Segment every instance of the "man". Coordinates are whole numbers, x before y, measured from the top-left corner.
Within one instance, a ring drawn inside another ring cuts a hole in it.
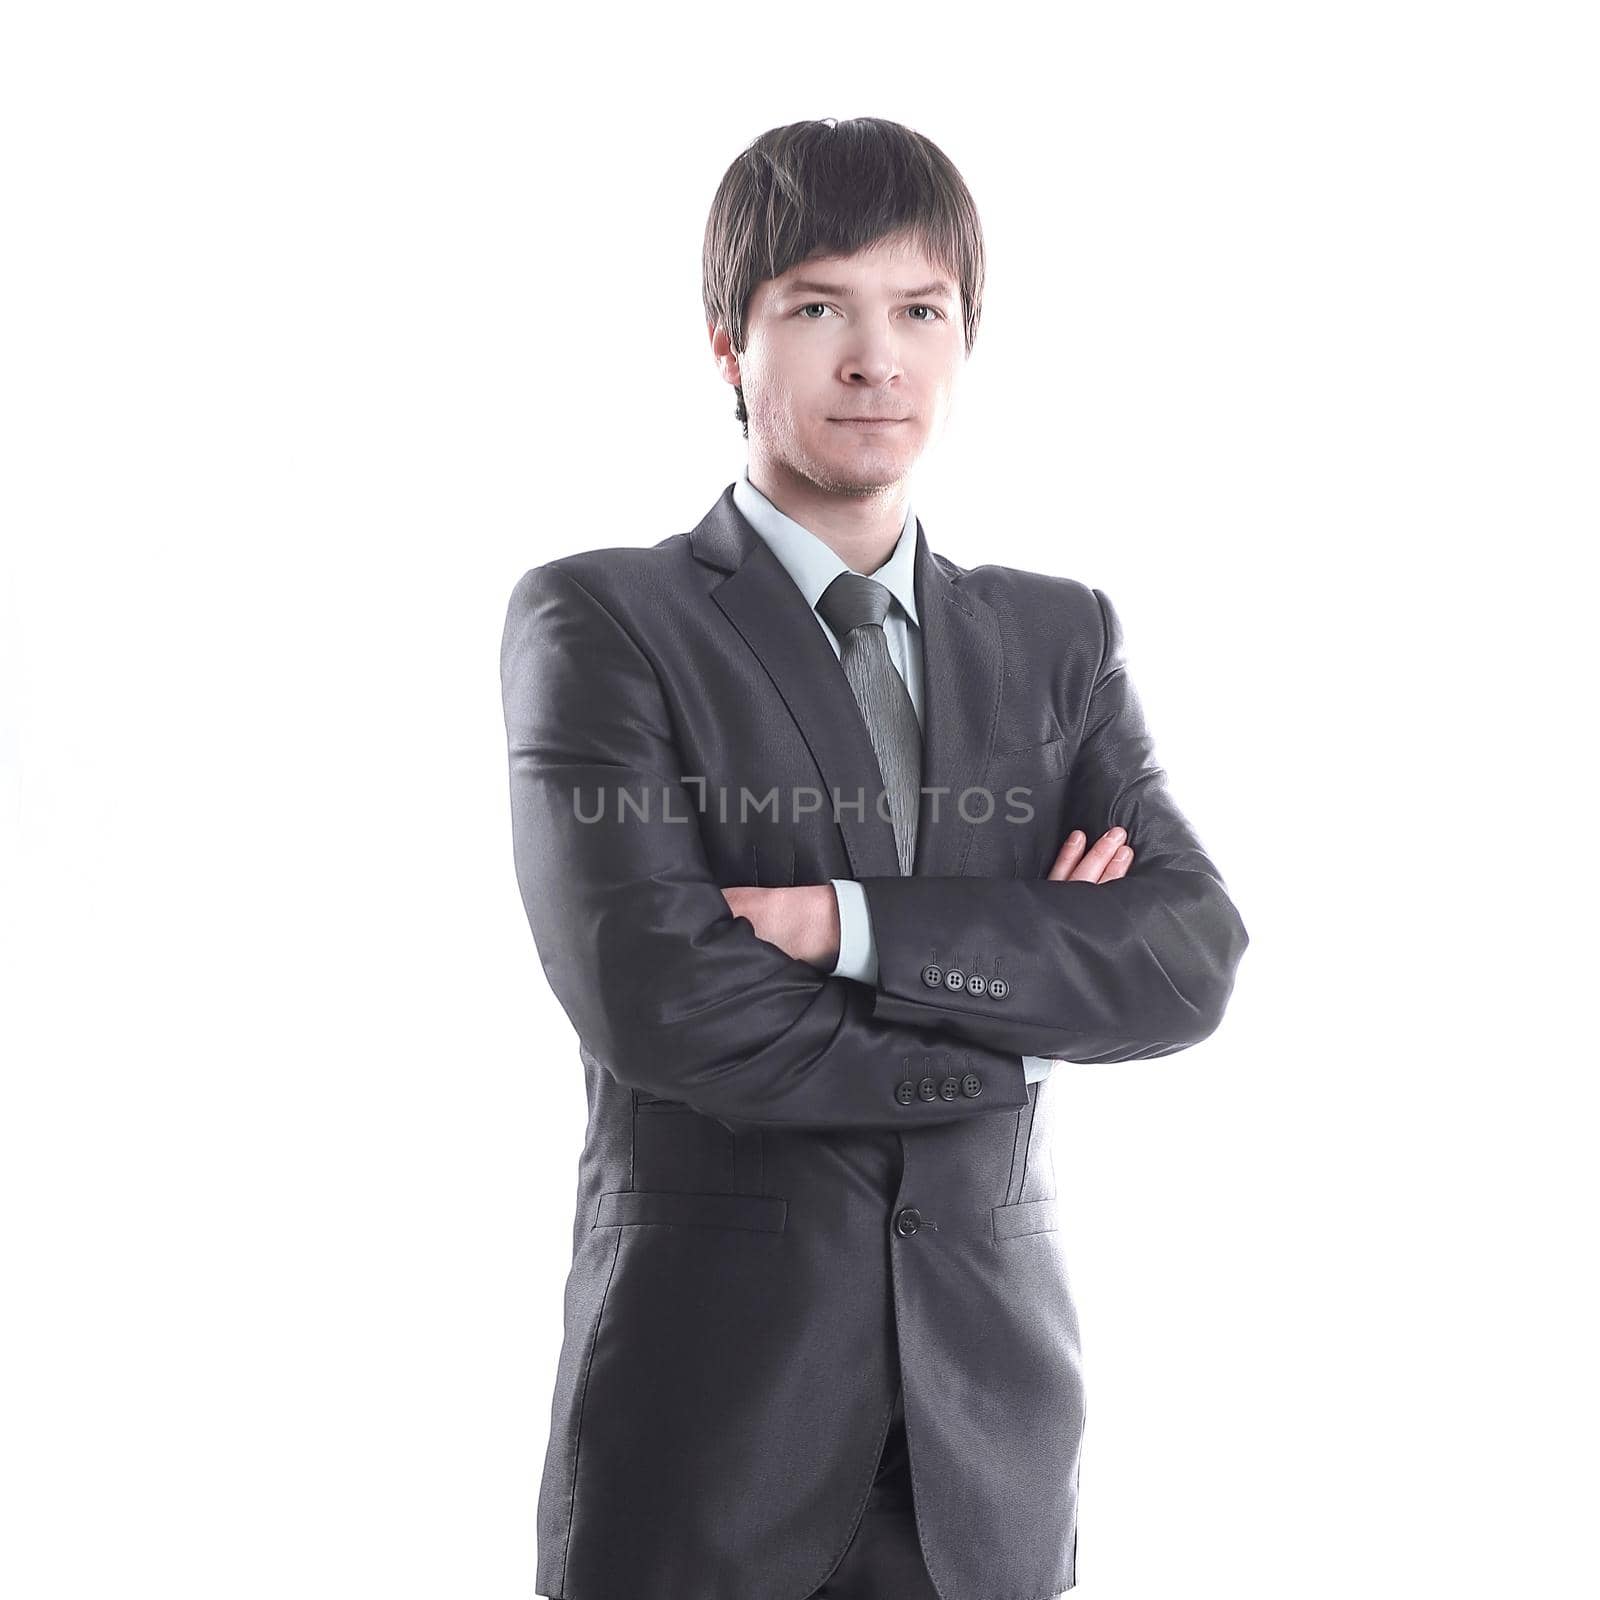
[[[992,565],[964,569],[933,553],[908,498],[911,469],[945,421],[979,321],[982,233],[961,177],[929,140],[892,122],[823,120],[772,130],[733,163],[713,202],[703,262],[710,347],[749,443],[747,467],[694,528],[653,545],[583,551],[529,570],[512,592],[502,650],[516,872],[544,973],[578,1034],[590,1105],[538,1522],[538,1594],[563,1600],[1042,1600],[1074,1586],[1083,1395],[1078,1325],[1059,1242],[1048,1125],[1055,1063],[1147,1059],[1187,1048],[1219,1026],[1248,937],[1217,870],[1171,798],[1125,667],[1121,627],[1106,595],[1075,580]]]

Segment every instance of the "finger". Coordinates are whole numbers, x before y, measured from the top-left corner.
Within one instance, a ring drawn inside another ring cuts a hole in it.
[[[1115,852],[1099,880],[1102,884],[1124,877],[1131,866],[1134,852],[1130,846],[1123,845]]]
[[[1085,855],[1072,876],[1076,879],[1092,882],[1099,882],[1103,872],[1125,839],[1125,831],[1119,827],[1113,827],[1100,837]]]
[[[1085,835],[1079,830],[1073,830],[1067,837],[1060,849],[1047,875],[1047,881],[1060,881],[1068,878],[1073,868],[1077,863],[1086,845]]]

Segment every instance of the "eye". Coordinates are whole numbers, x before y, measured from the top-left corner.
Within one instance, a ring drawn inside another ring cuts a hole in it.
[[[819,310],[825,313],[833,309],[826,302],[812,302],[797,308],[793,314],[803,320],[824,320],[820,317],[812,318],[806,314],[813,310]],[[926,321],[947,320],[945,312],[939,308],[923,302],[908,308],[912,310],[922,310],[932,313],[930,317],[912,319]]]

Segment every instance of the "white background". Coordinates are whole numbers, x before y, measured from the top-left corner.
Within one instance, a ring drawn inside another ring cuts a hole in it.
[[[737,473],[744,448],[700,318],[704,216],[723,169],[764,128],[813,116],[885,115],[927,132],[962,169],[984,216],[991,278],[956,422],[916,477],[913,503],[941,553],[1073,575],[1112,596],[1173,791],[1221,868],[1253,938],[1222,1030],[1193,1051],[1151,1063],[1071,1067],[1055,1157],[1089,1387],[1078,1583],[1088,1598],[1592,1594],[1595,1496],[1593,962],[1592,588],[1578,577],[1596,536],[1595,53],[1576,6],[1375,3],[602,11],[320,3],[17,7],[0,43],[5,504],[0,648],[5,1086],[0,1122],[3,1582],[7,1595],[526,1600],[585,1100],[574,1038],[542,977],[513,877],[497,647],[510,588],[527,567],[583,547],[654,543],[695,523]]]

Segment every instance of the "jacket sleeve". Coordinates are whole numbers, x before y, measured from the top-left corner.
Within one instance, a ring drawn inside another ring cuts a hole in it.
[[[1017,1109],[1029,1101],[1020,1052],[944,1036],[928,1019],[889,1022],[872,1017],[873,990],[824,973],[757,936],[749,919],[733,915],[708,864],[692,786],[684,783],[670,712],[655,669],[634,638],[577,575],[550,564],[527,571],[512,592],[502,640],[501,679],[509,758],[513,853],[517,879],[544,975],[584,1045],[619,1081],[727,1121],[792,1128],[860,1128],[897,1130]]]
[[[1122,626],[1107,596],[1094,589],[1102,613],[1103,645],[1077,753],[1068,776],[1067,815],[1092,844],[1110,826],[1123,825],[1136,856],[1128,874],[1109,883],[969,877],[862,877],[879,958],[873,1015],[884,1022],[937,1023],[952,1037],[1080,1063],[1119,1061],[1169,1055],[1206,1039],[1220,1024],[1249,935],[1221,877],[1172,797],[1126,665]],[[946,984],[933,945],[968,953],[966,978],[984,977],[984,993]],[[998,973],[1005,981],[998,1000],[986,981]]]
[[[832,972],[871,985],[876,985],[878,969],[877,953],[865,896],[859,882],[851,879],[831,879],[837,897],[841,928],[840,953]],[[1033,1082],[1048,1076],[1057,1062],[1053,1058],[1024,1054],[1023,1060],[1025,1082]]]

